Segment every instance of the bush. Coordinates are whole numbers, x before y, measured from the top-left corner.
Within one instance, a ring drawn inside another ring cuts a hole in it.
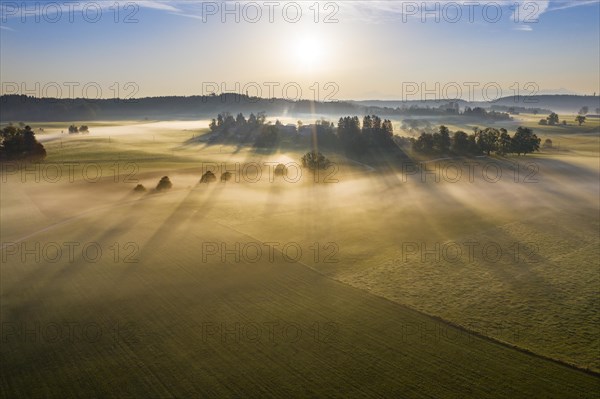
[[[230,180],[232,176],[233,175],[229,172],[224,172],[226,173],[221,174],[220,180],[222,181],[220,182],[226,182]]]
[[[172,184],[168,176],[165,176],[161,178],[156,188],[157,191],[161,191],[170,189],[171,187],[172,189]]]
[[[146,189],[142,184],[138,184],[134,189],[135,192],[145,192],[146,190]]]
[[[324,155],[319,152],[312,151],[305,154],[301,159],[303,167],[307,167],[311,170],[326,169],[331,165],[331,161],[324,156]]]
[[[287,167],[283,164],[279,163],[275,168],[274,173],[275,176],[287,176]]]
[[[211,183],[216,181],[216,177],[215,174],[211,171],[207,171],[207,172],[203,174],[200,180],[200,183]]]

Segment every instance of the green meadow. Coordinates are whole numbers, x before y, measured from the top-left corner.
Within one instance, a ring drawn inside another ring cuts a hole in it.
[[[518,125],[530,126],[543,141],[549,137],[554,146],[526,156],[417,160],[391,164],[384,172],[338,154],[328,154],[336,167],[318,176],[298,165],[305,150],[290,144],[269,152],[225,145],[210,145],[203,139],[208,121],[89,123],[89,135],[69,135],[63,123],[31,124],[49,154],[42,163],[21,168],[3,164],[1,199],[2,264],[0,284],[2,397],[254,397],[277,396],[299,397],[592,398],[600,387],[600,310],[599,120],[589,120],[582,126],[538,126],[539,115],[520,115],[520,120],[503,124],[511,132]],[[207,168],[234,173],[227,183],[198,184]],[[174,187],[165,192],[153,192],[161,176],[168,176]],[[290,164],[287,178],[273,175],[271,167],[279,163]],[[475,126],[449,123],[451,130],[468,130]],[[148,191],[133,192],[141,183]]]

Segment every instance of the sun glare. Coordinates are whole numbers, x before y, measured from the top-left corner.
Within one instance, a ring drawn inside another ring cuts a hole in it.
[[[314,70],[323,66],[325,53],[322,41],[318,40],[318,38],[309,36],[298,38],[293,48],[295,65],[304,70]]]

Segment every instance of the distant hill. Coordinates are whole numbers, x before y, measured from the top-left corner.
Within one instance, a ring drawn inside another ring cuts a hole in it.
[[[361,101],[348,101],[351,103],[368,107],[409,108],[414,106],[419,107],[438,107],[443,104],[454,102],[458,103],[461,109],[465,107],[477,107],[490,108],[494,106],[533,108],[569,113],[577,113],[582,107],[587,106],[590,113],[595,113],[596,108],[600,108],[600,96],[564,95],[537,95],[532,97],[522,96],[510,96],[501,98],[493,102],[488,102],[478,101],[470,102],[463,100],[434,100],[420,101],[416,100],[406,101],[367,100]]]
[[[80,98],[75,99],[38,98],[21,95],[6,95],[0,97],[0,122],[35,121],[74,121],[145,119],[161,119],[165,120],[182,119],[214,118],[217,114],[225,112],[246,114],[264,112],[268,115],[298,115],[311,114],[317,118],[328,115],[357,114],[362,113],[361,106],[344,102],[314,102],[305,100],[293,101],[282,99],[266,99],[234,94],[226,94],[218,96],[162,97],[152,97],[126,100],[112,99],[89,100]]]
[[[592,114],[600,107],[600,96],[556,95],[541,95],[534,98],[520,97],[504,97],[493,103],[483,102],[468,102],[463,100],[449,101],[387,101],[379,100],[361,101],[315,102],[306,100],[292,101],[277,98],[267,99],[229,93],[224,95],[182,97],[178,96],[152,97],[125,100],[117,99],[104,99],[98,100],[74,99],[38,98],[21,95],[6,95],[0,97],[0,122],[73,121],[144,119],[160,119],[164,120],[213,118],[219,113],[225,112],[246,114],[264,112],[268,115],[291,115],[300,117],[309,115],[314,119],[323,117],[334,118],[344,115],[363,115],[367,113],[395,117],[409,116],[413,114],[423,115],[427,113],[443,115],[450,103],[462,111],[466,107],[480,107],[488,109],[502,107],[512,107],[535,108],[545,111],[576,113],[585,105]]]
[[[352,100],[348,100],[347,102],[367,107],[394,108],[427,107],[436,108],[442,105],[454,102],[458,103],[460,107],[470,106],[469,102],[460,99],[456,100],[429,100],[425,101],[413,100],[406,101],[394,100],[362,100],[358,101]]]
[[[600,96],[562,95],[537,95],[532,97],[516,97],[512,96],[502,98],[492,104],[494,105],[517,106],[532,108],[542,108],[549,109],[555,112],[572,113],[577,113],[582,107],[587,106],[590,113],[596,113],[595,110],[600,107]]]

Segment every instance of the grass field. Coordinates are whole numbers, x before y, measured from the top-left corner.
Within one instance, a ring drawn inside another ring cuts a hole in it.
[[[525,157],[460,159],[431,162],[424,176],[408,163],[385,175],[339,156],[332,158],[339,167],[329,183],[313,183],[313,176],[305,171],[298,182],[270,181],[266,172],[253,184],[243,172],[240,183],[197,185],[204,165],[225,163],[231,169],[255,163],[300,161],[300,149],[262,153],[243,148],[188,143],[204,132],[205,122],[90,123],[90,136],[61,135],[62,125],[42,124],[46,132],[38,134],[49,154],[44,164],[25,173],[5,168],[2,175],[1,208],[2,259],[0,312],[2,316],[1,377],[2,397],[120,397],[263,396],[315,397],[592,398],[600,387],[599,375],[581,370],[600,371],[599,242],[599,139],[597,122],[566,128],[538,127],[534,116],[521,116],[544,139],[549,136],[560,149]],[[136,183],[152,188],[167,174],[175,186],[168,193],[132,193]],[[56,177],[50,164],[59,165],[61,177]]]

